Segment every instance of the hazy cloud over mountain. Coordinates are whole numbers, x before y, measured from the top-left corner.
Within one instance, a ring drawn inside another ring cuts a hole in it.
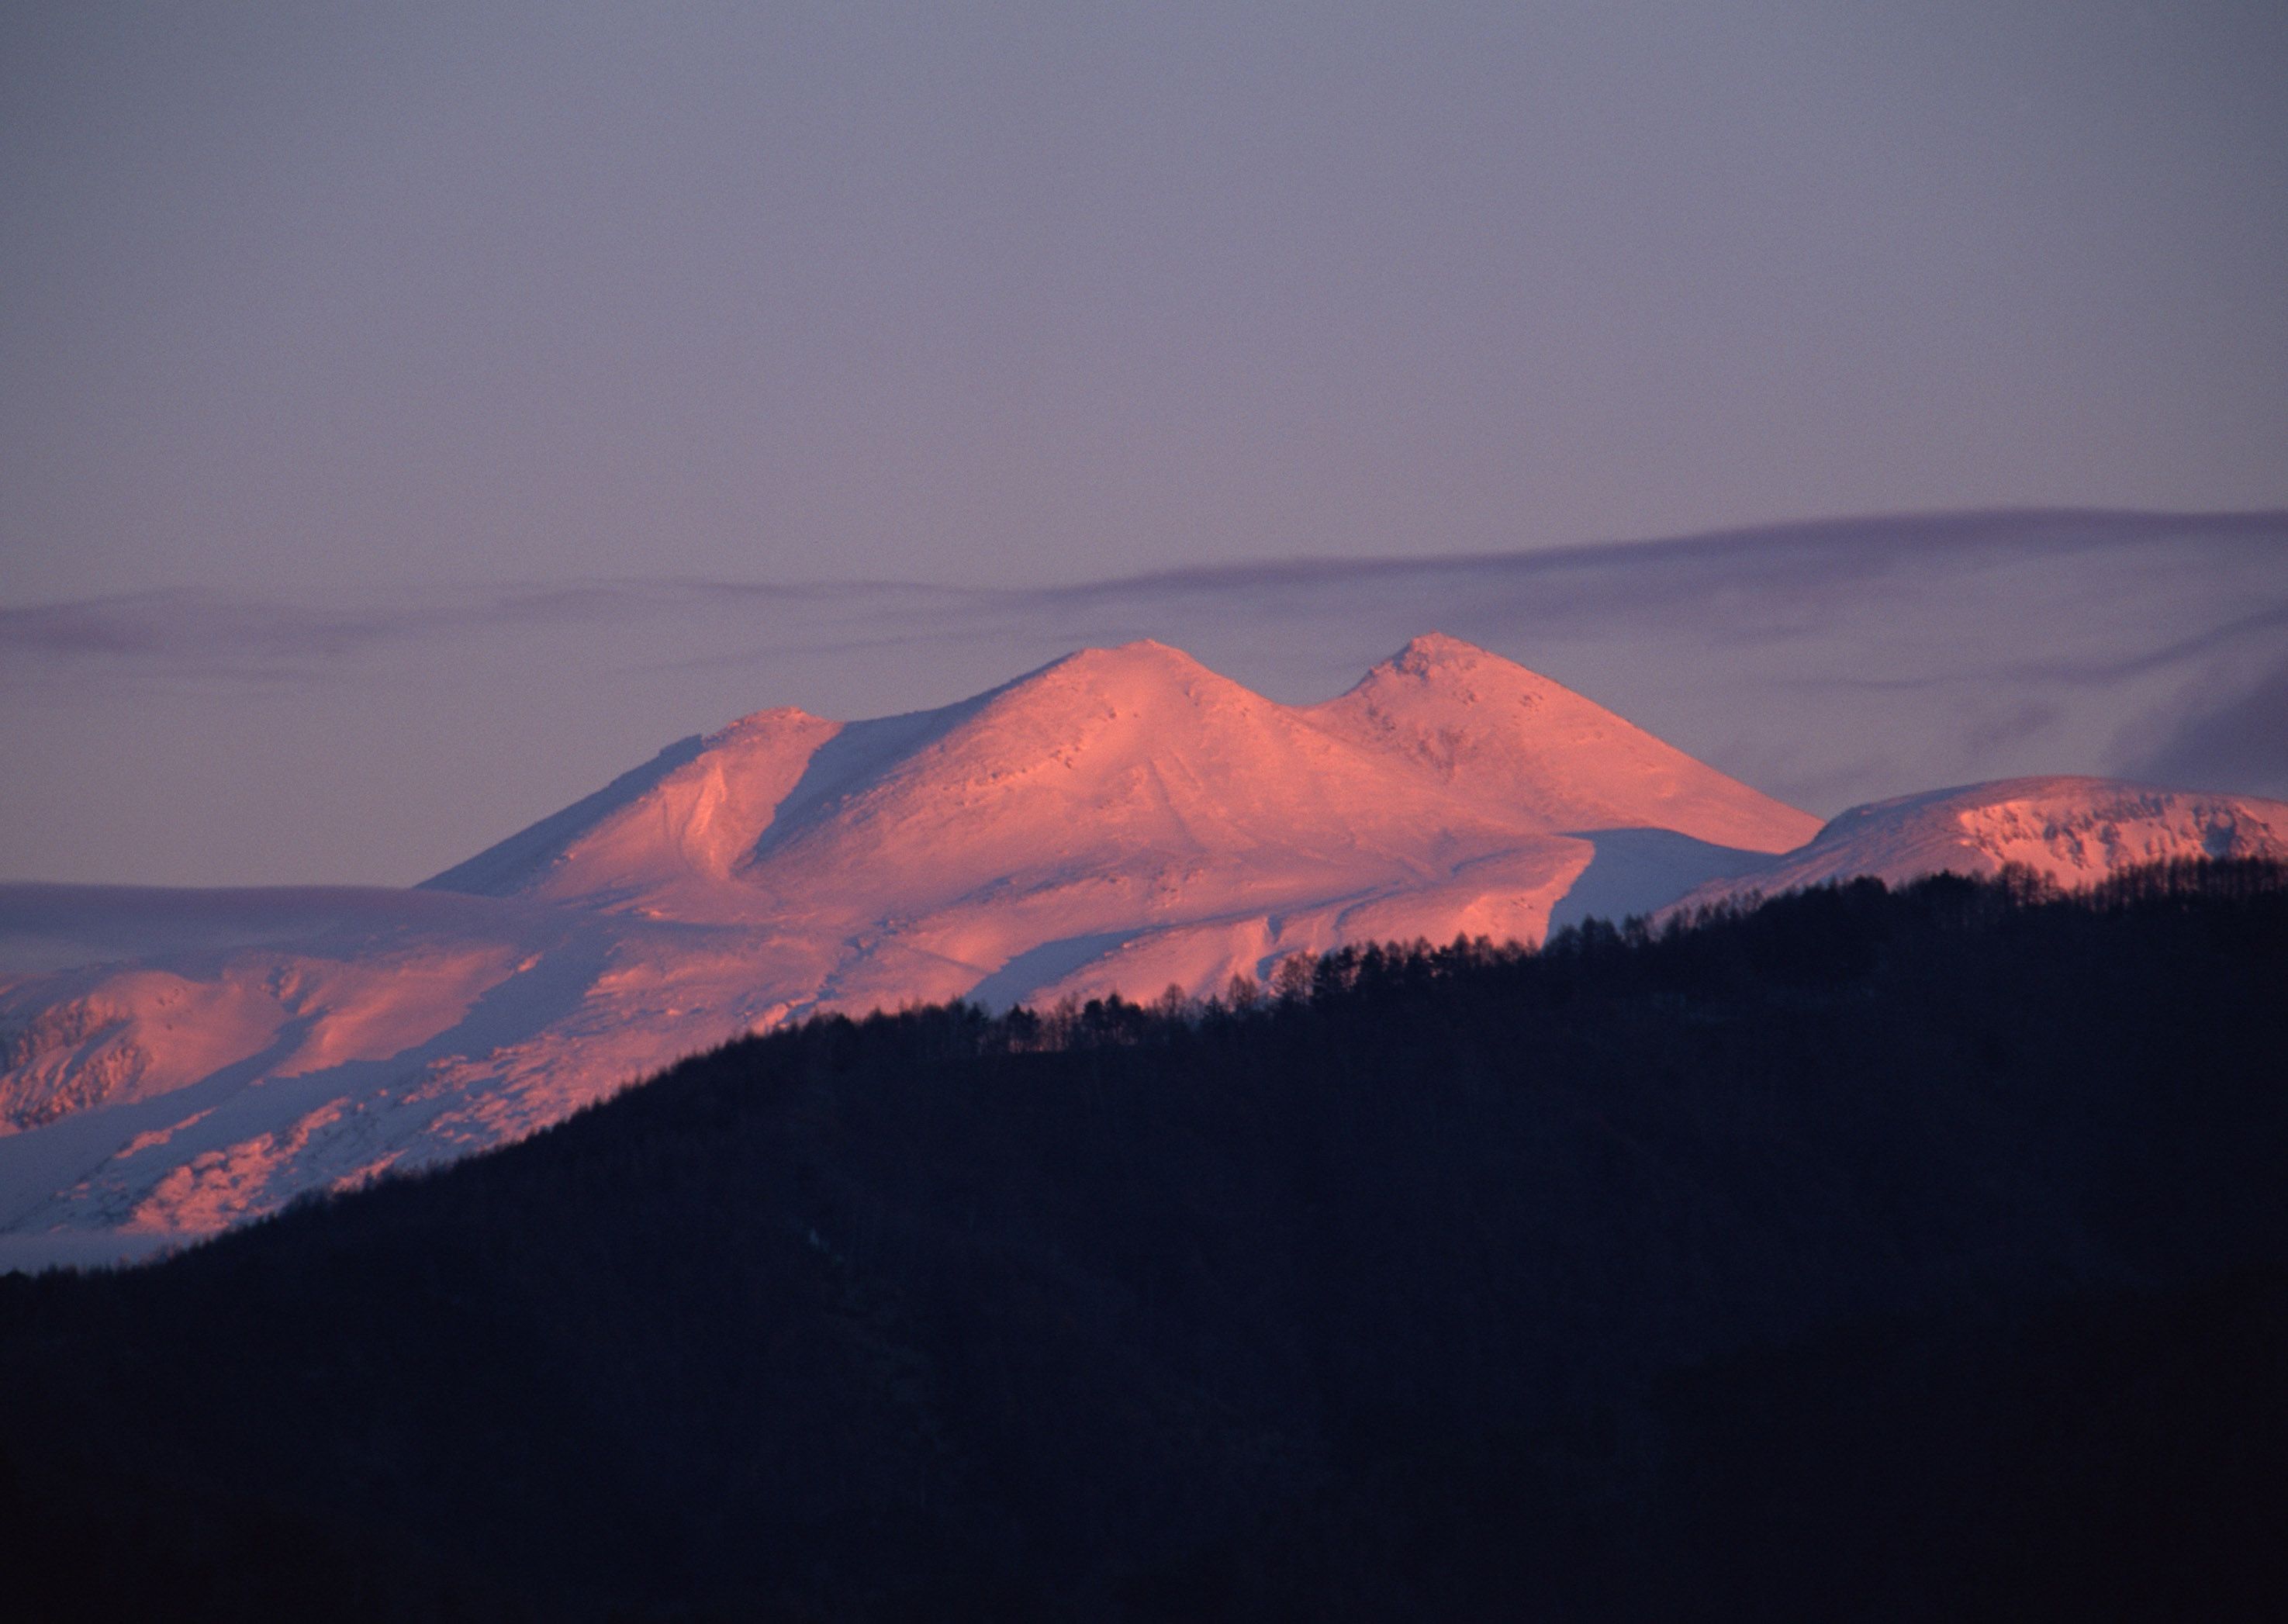
[[[2184,712],[2167,720],[2152,744],[2142,744],[2133,733],[2124,758],[2138,763],[2141,774],[2162,780],[2212,788],[2236,777],[2276,787],[2266,792],[2278,796],[2278,786],[2288,782],[2288,660],[2282,660],[2249,687],[2230,694],[2213,708],[2203,708],[2198,684],[2188,691]]]
[[[1724,771],[1822,815],[1879,796],[2014,773],[2083,771],[2275,796],[2287,793],[2288,514],[2178,517],[2108,513],[2014,513],[1802,524],[1660,543],[1428,558],[1307,561],[1168,572],[1044,589],[628,579],[388,593],[317,607],[158,592],[0,610],[0,681],[19,789],[0,870],[15,877],[170,881],[410,880],[436,870],[602,783],[674,738],[776,703],[848,718],[941,704],[1079,646],[1156,637],[1275,699],[1328,698],[1419,630],[1446,630],[1556,677]]]

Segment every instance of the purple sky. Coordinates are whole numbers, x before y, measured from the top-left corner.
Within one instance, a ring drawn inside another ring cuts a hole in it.
[[[1858,515],[2043,507],[2205,512],[2288,508],[2288,19],[2277,4],[1715,4],[1476,6],[589,6],[15,5],[0,13],[0,741],[13,767],[0,876],[196,881],[420,878],[683,734],[782,701],[846,714],[942,702],[1081,640],[1148,630],[1286,699],[1323,698],[1403,638],[1386,577],[1339,574],[1346,559],[1418,569],[1396,603],[1464,636],[1477,592],[1441,561]],[[2287,794],[2261,744],[2283,702],[2283,526],[2252,542],[2156,527],[2068,557],[2020,538],[2004,566],[1950,551],[1885,612],[1899,558],[1837,527],[1790,601],[1802,683],[1839,681],[1855,638],[1882,642],[1900,682],[1976,669],[1992,716],[1874,746],[1842,709],[1774,709],[1777,667],[1678,660],[1721,640],[1640,611],[1484,619],[1478,636],[1817,812],[1943,766],[2162,771]],[[1601,566],[1645,604],[1715,565],[1654,549]],[[2147,649],[2146,688],[2086,675],[2101,634]],[[2014,604],[1993,649],[1962,645],[1960,604]],[[2029,677],[2003,648],[2025,626],[2038,650],[2084,652]],[[931,589],[776,598],[752,590],[870,581]],[[1172,596],[1110,584],[1174,571],[1197,585]]]

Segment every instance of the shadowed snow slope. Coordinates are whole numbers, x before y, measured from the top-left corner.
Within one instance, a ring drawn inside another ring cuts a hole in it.
[[[1684,909],[1759,892],[1771,894],[1860,875],[1873,875],[1894,884],[1942,870],[1989,877],[2012,863],[2036,869],[2068,889],[2088,885],[2124,868],[2171,859],[2251,857],[2288,860],[2288,803],[2242,796],[2181,791],[2104,779],[2062,775],[2016,779],[1935,791],[1849,809],[1830,822],[1809,845],[1741,875],[1710,880],[1675,904]]]
[[[1084,652],[945,709],[846,725],[775,709],[669,748],[608,787],[415,890],[181,892],[28,886],[0,893],[0,1263],[113,1256],[212,1232],[309,1190],[449,1158],[524,1134],[683,1054],[812,1010],[975,995],[999,1003],[1106,993],[1212,992],[1288,955],[1373,939],[1540,938],[1556,908],[1634,911],[1761,864],[1812,837],[1815,820],[1711,770],[1557,685],[1455,639],[1426,636],[1326,705],[1281,707],[1156,643]]]

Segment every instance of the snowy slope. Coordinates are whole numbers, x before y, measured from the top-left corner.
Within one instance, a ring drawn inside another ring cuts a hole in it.
[[[1674,905],[1680,910],[1762,891],[1765,895],[1864,875],[1896,883],[1942,870],[1989,877],[2010,863],[2030,867],[2070,889],[2085,886],[2125,867],[2177,858],[2262,857],[2288,861],[2288,804],[2251,796],[2184,791],[2091,777],[2045,775],[1928,792],[1850,809],[1831,820],[1809,844],[1769,865],[1696,887]]]
[[[1480,935],[1531,939],[1580,911],[1641,912],[1699,883],[1760,865],[1812,836],[1815,820],[1713,772],[1561,686],[1466,644],[1421,638],[1341,698],[1313,708],[1278,706],[1156,643],[1084,652],[947,709],[848,725],[772,709],[675,746],[592,796],[414,890],[175,892],[31,886],[0,892],[0,1263],[111,1256],[209,1232],[313,1189],[446,1159],[530,1131],[685,1053],[809,1011],[971,995],[997,1004],[1105,992],[1219,991],[1235,973],[1262,977],[1283,955],[1358,940]]]
[[[1274,704],[1157,643],[1080,654],[947,709],[843,726],[783,709],[745,717],[633,797],[535,858],[544,824],[428,883],[663,919],[773,926],[847,948],[822,993],[840,1004],[947,997],[983,987],[985,998],[1217,986],[1285,953],[1360,939],[1473,933],[1534,939],[1598,857],[1600,832],[1663,830],[1676,834],[1643,906],[1739,866],[1740,854],[1785,852],[1812,836],[1817,823],[1699,764],[1559,685],[1466,644],[1422,637],[1339,700],[1301,710]]]
[[[1423,637],[1324,705],[1278,706],[1156,643],[1085,652],[940,710],[845,725],[776,709],[675,745],[596,793],[410,891],[347,889],[203,892],[38,886],[0,887],[0,1264],[107,1259],[205,1234],[315,1189],[447,1160],[531,1131],[687,1052],[808,1012],[967,996],[990,1002],[1219,991],[1235,973],[1262,978],[1286,955],[1355,941],[1478,935],[1529,939],[1593,911],[1609,917],[1869,872],[1891,879],[2027,861],[2070,883],[2163,855],[2288,854],[2288,806],[2084,779],[2019,780],[1858,808],[1826,826],[1719,774],[1558,685],[1463,643]]]
[[[1817,821],[1712,769],[1547,677],[1454,638],[1434,634],[1417,638],[1340,698],[1299,713],[1316,726],[1373,752],[1407,759],[1458,798],[1522,812],[1548,828],[1569,830],[1651,828],[1670,830],[1715,845],[1763,852],[1791,851],[1813,835]]]
[[[0,1265],[107,1259],[201,1235],[279,1206],[300,1191],[355,1182],[390,1168],[428,1165],[522,1136],[690,1052],[786,1018],[786,990],[816,983],[827,960],[766,930],[663,924],[533,903],[414,891],[115,891],[99,888],[0,887],[0,964],[22,972],[0,975],[0,1032],[9,1068],[0,1078]],[[124,899],[155,948],[115,939],[91,944],[115,955],[95,963],[51,970],[63,915],[119,915]]]

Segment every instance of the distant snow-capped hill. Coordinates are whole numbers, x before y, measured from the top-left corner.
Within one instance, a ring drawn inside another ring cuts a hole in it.
[[[1264,891],[1263,864],[1327,867],[1350,878],[1395,856],[1407,867],[1439,843],[1466,850],[1519,836],[1624,828],[1668,829],[1712,844],[1766,852],[1790,851],[1816,832],[1817,821],[1709,768],[1561,685],[1456,638],[1420,637],[1339,700],[1299,709],[1273,703],[1156,642],[1078,653],[995,691],[941,709],[846,725],[783,709],[759,712],[705,740],[687,741],[608,788],[425,883],[425,888],[540,898],[663,917],[723,922],[782,916],[790,906],[860,916],[890,896],[902,912],[1057,872],[1124,872],[1163,862],[1243,863]]]
[[[1704,881],[1762,867],[1815,833],[1815,820],[1705,766],[1553,682],[1464,643],[1422,637],[1338,700],[1306,708],[1276,705],[1157,643],[1079,653],[992,691],[937,710],[846,725],[776,709],[692,739],[415,891],[159,891],[43,886],[0,888],[0,1264],[109,1256],[210,1232],[312,1189],[435,1161],[519,1137],[690,1051],[809,1012],[968,996],[997,1005],[1107,993],[1214,992],[1288,955],[1358,941],[1481,935],[1530,940],[1584,913],[1643,912]]]
[[[1705,883],[1678,899],[1671,913],[1758,893],[1770,894],[1865,875],[1896,884],[1940,871],[1989,877],[2010,864],[2030,867],[2069,889],[2085,886],[2125,868],[2172,859],[2248,857],[2288,860],[2288,803],[2250,796],[2178,790],[2106,779],[2063,775],[2014,779],[1924,793],[1849,809],[1828,823],[1808,844],[1758,870]]]
[[[1826,826],[1716,772],[1553,682],[1465,643],[1421,637],[1337,700],[1280,706],[1156,643],[1084,652],[945,709],[846,725],[776,709],[693,739],[413,891],[158,891],[34,885],[0,888],[0,1265],[113,1256],[214,1232],[307,1191],[510,1141],[691,1051],[813,1011],[969,997],[987,1002],[1220,991],[1235,973],[1263,978],[1283,956],[1356,942],[1477,935],[1531,940],[1593,913],[1613,918],[1870,873],[1891,880],[2027,863],[2070,885],[2159,857],[2288,854],[2288,804],[2085,779],[2016,780],[1856,808]]]
[[[1212,989],[1283,954],[1363,939],[1467,934],[1537,939],[1569,895],[1628,891],[1641,907],[1809,838],[1817,822],[1699,763],[1559,685],[1455,638],[1420,637],[1340,699],[1307,709],[1277,705],[1155,642],[1076,654],[998,689],[939,710],[843,725],[787,710],[765,711],[672,751],[611,788],[426,883],[693,924],[769,926],[846,949],[816,996],[844,1006],[971,994],[995,1001],[1111,990]]]

